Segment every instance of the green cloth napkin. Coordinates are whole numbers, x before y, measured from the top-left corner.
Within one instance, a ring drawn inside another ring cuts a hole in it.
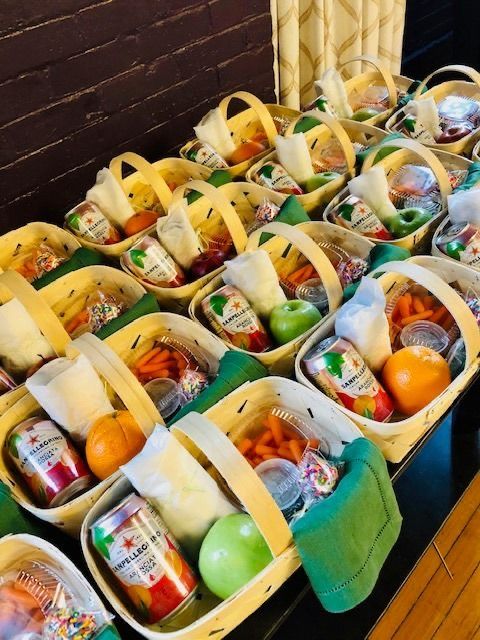
[[[321,121],[316,118],[312,116],[302,116],[297,122],[294,128],[294,133],[304,133],[321,124]]]
[[[0,537],[9,534],[25,533],[39,536],[48,539],[51,532],[50,527],[21,508],[12,497],[10,489],[6,484],[0,482]]]
[[[293,524],[292,530],[295,543],[314,592],[325,609],[333,613],[340,613],[351,609],[367,598],[373,589],[383,565],[399,535],[402,520],[385,461],[379,449],[366,438],[359,438],[346,446],[340,459],[345,463],[344,474],[335,492],[325,500],[317,503],[302,517]]]
[[[202,413],[211,407],[224,397],[239,387],[246,382],[255,380],[268,376],[268,371],[259,361],[247,354],[235,351],[226,351],[220,361],[218,374],[214,382],[201,393],[198,397],[187,404],[176,414],[168,424],[169,426],[191,411]]]
[[[420,85],[422,81],[418,80],[414,80],[408,88],[406,93],[404,97],[400,98],[396,106],[396,110],[400,109],[406,105],[409,102],[414,99],[414,94]],[[422,95],[429,89],[426,85],[422,91]]]
[[[132,322],[138,318],[151,313],[155,313],[160,311],[159,305],[154,295],[150,293],[146,293],[131,307],[121,315],[111,321],[103,327],[95,334],[99,339],[103,340],[114,333]]]
[[[232,182],[232,177],[230,173],[226,170],[219,169],[214,171],[206,181],[213,186],[218,187],[228,183]],[[195,191],[190,191],[187,197],[187,203],[190,205],[202,196],[201,192]]]
[[[480,162],[475,162],[470,165],[467,172],[467,176],[464,182],[453,190],[453,193],[464,191],[468,190],[475,186],[480,180]]]
[[[384,137],[380,144],[370,146],[363,150],[356,153],[356,164],[361,167],[366,157],[370,154],[373,149],[379,148],[381,143],[383,146],[386,142],[405,137],[400,133],[392,133]],[[399,149],[392,144],[392,146],[384,147],[382,146],[376,156],[373,164],[375,164],[390,154]]]
[[[305,222],[310,222],[311,220],[308,214],[294,195],[290,195],[284,202],[281,207],[279,212],[273,221],[278,222],[282,222],[293,226]],[[268,233],[262,233],[260,237],[259,246],[263,244],[274,236]]]
[[[106,260],[104,255],[96,251],[82,247],[76,250],[69,260],[66,261],[51,271],[45,274],[33,282],[33,287],[38,290],[51,283],[60,277],[66,274],[86,266],[106,264]]]

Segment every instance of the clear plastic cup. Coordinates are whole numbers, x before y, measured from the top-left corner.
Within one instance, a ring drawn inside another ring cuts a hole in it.
[[[323,314],[328,311],[328,296],[320,278],[312,278],[297,286],[295,290],[295,297],[298,299],[307,301],[314,305]]]
[[[300,508],[302,503],[299,471],[297,466],[290,461],[279,458],[274,458],[261,463],[254,469],[272,496],[278,506],[286,518],[292,516],[294,512]]]
[[[466,359],[466,355],[465,344],[463,338],[459,338],[452,346],[449,351],[447,357],[447,362],[450,368],[452,379],[456,378],[463,370],[465,366]]]
[[[144,387],[150,397],[164,420],[166,420],[174,414],[180,406],[181,396],[178,384],[173,380],[169,378],[157,378],[147,383]]]
[[[447,332],[440,326],[427,320],[419,320],[405,326],[402,330],[400,336],[400,341],[404,347],[413,346],[422,346],[427,347],[439,353],[444,352],[449,343],[449,338]]]

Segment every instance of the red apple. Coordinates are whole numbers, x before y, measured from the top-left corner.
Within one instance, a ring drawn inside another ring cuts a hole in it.
[[[196,279],[200,278],[222,266],[227,258],[228,256],[225,252],[219,249],[211,249],[202,253],[193,260],[190,269],[192,276]]]

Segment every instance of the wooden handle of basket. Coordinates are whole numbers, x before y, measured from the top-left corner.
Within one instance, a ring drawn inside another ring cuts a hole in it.
[[[211,421],[204,415],[191,412],[174,424],[171,429],[172,433],[179,432],[187,436],[207,457],[226,481],[230,488],[240,500],[250,514],[266,541],[273,555],[278,556],[287,548],[292,539],[292,534],[284,517],[268,490],[247,461],[225,434]]]
[[[94,367],[98,374],[102,376],[117,394],[127,409],[136,420],[146,437],[150,435],[156,423],[164,424],[163,420],[147,394],[127,367],[113,351],[93,334],[86,333],[71,342],[66,350],[67,357],[73,359],[80,353],[86,357]]]
[[[248,238],[243,225],[235,209],[230,202],[221,191],[212,185],[204,181],[198,180],[192,180],[178,187],[173,193],[172,206],[179,204],[185,196],[185,190],[191,190],[198,191],[210,201],[214,208],[222,217],[231,236],[238,255],[244,251]]]
[[[429,74],[422,82],[418,87],[414,94],[414,98],[417,99],[420,97],[424,89],[428,83],[434,76],[444,72],[456,72],[464,74],[468,77],[480,88],[480,73],[473,68],[465,65],[447,65],[436,70]]]
[[[338,141],[346,158],[347,170],[353,177],[354,173],[356,159],[355,150],[348,134],[338,120],[326,113],[319,111],[315,111],[314,116],[321,123],[327,126],[330,130],[332,134]],[[318,131],[318,127],[315,127],[305,134],[308,142],[310,141],[310,137],[314,136],[314,132]]]
[[[32,287],[17,271],[8,270],[0,274],[0,284],[8,290],[12,296],[18,300],[25,308],[53,349],[58,356],[64,356],[67,345],[71,342],[71,338],[64,328],[61,322],[43,298],[41,294]],[[3,304],[11,298],[4,296],[4,291],[0,286],[0,300]]]
[[[394,261],[383,264],[370,273],[368,277],[372,277],[378,274],[390,272],[404,275],[422,285],[437,298],[450,312],[459,328],[465,343],[466,353],[466,365],[470,365],[476,358],[480,350],[480,332],[475,318],[470,309],[458,294],[445,282],[437,275],[428,269],[409,261]]]
[[[392,147],[410,150],[426,162],[434,174],[437,181],[444,206],[446,205],[448,195],[452,194],[452,189],[448,174],[445,168],[435,154],[429,149],[417,141],[405,138],[402,138],[391,141],[383,141],[370,152],[365,159],[362,168],[362,174],[371,168],[380,148],[385,147]]]
[[[397,104],[398,94],[394,79],[388,67],[376,57],[368,55],[361,55],[353,58],[340,65],[340,69],[349,64],[358,61],[367,63],[375,67],[382,77],[388,92],[389,98],[389,107],[393,107]]]
[[[236,98],[246,103],[255,111],[266,134],[269,142],[270,147],[275,147],[275,139],[278,134],[273,118],[267,108],[257,97],[250,93],[245,91],[238,91],[222,99],[219,105],[222,114],[226,121],[229,106],[232,99]]]
[[[333,265],[319,246],[304,232],[290,225],[280,222],[273,222],[265,225],[258,229],[250,235],[247,245],[246,250],[251,251],[258,249],[260,238],[263,233],[271,233],[285,239],[297,248],[307,259],[314,267],[321,279],[327,295],[330,312],[338,308],[342,302],[343,296],[343,291],[341,283]],[[266,249],[268,245],[261,245]]]
[[[111,161],[109,166],[110,170],[128,197],[130,191],[125,185],[123,178],[123,164],[128,164],[139,172],[145,179],[152,188],[157,196],[165,212],[172,201],[172,193],[165,180],[145,158],[133,152],[126,152],[118,156],[114,157]]]

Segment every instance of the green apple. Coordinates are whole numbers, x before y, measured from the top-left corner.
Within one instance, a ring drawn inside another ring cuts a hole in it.
[[[276,342],[282,345],[287,343],[306,332],[321,320],[322,317],[320,311],[312,304],[304,300],[290,300],[273,308],[269,320],[270,330]]]
[[[433,214],[425,209],[418,207],[413,207],[400,210],[396,214],[385,221],[385,225],[395,238],[402,238],[412,233],[429,221],[431,220]]]
[[[325,185],[342,176],[338,172],[330,171],[328,172],[322,172],[314,174],[308,179],[305,185],[306,192],[311,192]]]
[[[204,539],[199,553],[199,570],[202,578],[209,590],[221,599],[226,599],[240,589],[268,565],[273,559],[272,553],[251,517],[246,514],[232,514],[219,519],[211,528]]]
[[[368,107],[357,110],[351,117],[352,120],[361,122],[369,119],[378,115],[380,113],[376,109]]]

